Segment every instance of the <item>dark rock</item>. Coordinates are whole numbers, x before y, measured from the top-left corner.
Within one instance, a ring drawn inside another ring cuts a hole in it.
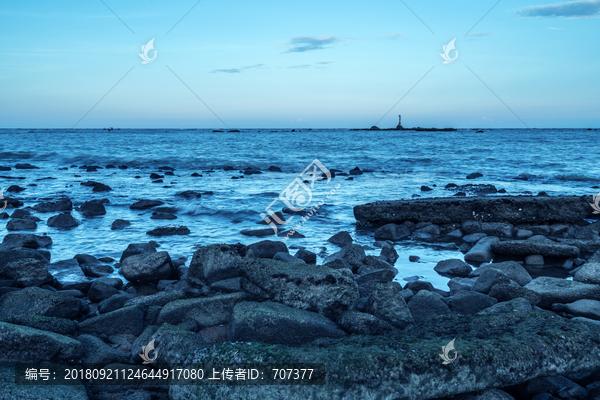
[[[103,334],[109,336],[113,335],[130,334],[136,336],[140,335],[143,331],[144,319],[144,312],[141,306],[132,306],[120,309],[97,316],[86,320],[80,323],[79,328],[81,332],[98,336]]]
[[[526,313],[531,312],[533,308],[530,302],[524,298],[519,297],[508,301],[498,303],[477,313],[480,315],[487,315],[503,313],[512,313],[517,312]]]
[[[40,260],[29,258],[8,262],[3,268],[0,268],[0,277],[2,277],[15,280],[19,287],[39,286],[52,283],[54,278],[48,271],[45,266],[45,263]]]
[[[115,349],[98,338],[94,336],[84,334],[77,337],[77,339],[82,345],[82,362],[88,364],[100,364],[105,365],[117,362],[122,363],[126,363],[128,359],[127,355]]]
[[[304,261],[305,263],[310,264],[316,264],[317,256],[316,254],[308,250],[305,249],[301,249],[296,252],[295,257],[300,259]]]
[[[26,326],[44,331],[53,332],[62,335],[73,335],[77,328],[77,322],[72,320],[62,318],[39,316],[41,315],[19,315],[12,317],[8,317],[5,322],[18,325]]]
[[[353,270],[353,267],[346,260],[339,258],[338,258],[323,264],[325,266],[332,269],[347,269],[351,271]]]
[[[106,215],[106,210],[101,200],[91,200],[86,202],[78,209],[85,217],[89,217],[101,215]]]
[[[32,165],[28,163],[18,163],[15,165],[15,169],[39,169],[39,167]]]
[[[428,186],[422,185],[420,189],[420,190],[424,192],[428,191],[432,191],[433,189]]]
[[[164,324],[151,336],[155,341],[155,348],[158,349],[156,362],[168,366],[173,367],[182,356],[190,353],[197,349],[207,347],[207,344],[201,335],[177,327],[169,324]],[[133,356],[135,360],[140,359],[138,354],[137,357]],[[135,350],[132,347],[132,356]],[[146,345],[148,342],[140,343]]]
[[[356,167],[349,171],[350,176],[351,175],[362,175],[363,173],[364,172],[359,169],[361,168]]]
[[[488,294],[492,297],[496,298],[499,302],[504,302],[512,300],[516,298],[524,298],[533,306],[537,305],[541,299],[541,295],[514,282],[510,282],[508,283],[502,283],[494,285],[490,290]]]
[[[499,270],[493,268],[489,268],[482,271],[472,288],[473,291],[479,292],[484,294],[488,294],[492,287],[497,284],[508,284],[510,280],[505,273]]]
[[[129,256],[122,261],[121,272],[126,280],[131,282],[144,283],[156,283],[162,279],[169,279],[175,276],[176,270],[167,251],[153,253],[146,253]]]
[[[396,262],[399,257],[399,256],[393,245],[388,245],[390,244],[385,243],[382,247],[380,254],[380,257],[384,260],[392,265]]]
[[[422,290],[431,291],[433,293],[434,289],[433,285],[429,282],[418,280],[414,281],[412,281],[407,283],[404,288],[404,289],[408,289],[415,293],[415,294]]]
[[[377,285],[381,283],[386,283],[390,282],[394,279],[398,272],[393,266],[391,269],[387,269],[369,270],[369,272],[364,273],[355,278],[357,284],[362,297],[365,297],[374,290]]]
[[[176,300],[186,299],[186,295],[184,290],[175,290],[167,292],[160,292],[152,295],[144,296],[137,297],[129,299],[125,304],[126,307],[138,305],[143,307],[144,309],[148,309],[150,307],[157,307],[162,308],[167,304]]]
[[[279,241],[263,240],[264,241],[257,242],[250,245],[248,247],[252,252],[255,257],[272,259],[276,253],[282,252],[289,253],[287,246],[283,242]]]
[[[297,345],[310,342],[323,337],[336,338],[344,337],[346,333],[340,330],[336,324],[320,314],[287,306],[282,304],[271,302],[258,303],[254,302],[243,302],[235,305],[231,323],[229,324],[228,337],[230,341],[258,342],[278,344]]]
[[[241,234],[247,236],[252,236],[259,237],[275,235],[277,233],[271,228],[263,228],[265,229],[260,229],[250,230],[248,229],[240,231]]]
[[[110,266],[101,264],[96,258],[90,255],[84,254],[79,254],[74,257],[77,261],[79,265],[85,276],[92,277],[100,277],[104,276],[109,275],[115,270]]]
[[[452,313],[446,304],[435,294],[429,291],[422,290],[412,297],[408,303],[408,307],[413,318],[416,323],[423,323],[441,317],[452,317]]]
[[[462,238],[463,241],[469,243],[475,243],[477,242],[484,237],[488,236],[487,235],[486,233],[481,232],[479,233],[474,233],[467,235]]]
[[[112,223],[111,228],[111,230],[121,230],[131,225],[131,222],[121,219],[117,219]]]
[[[303,260],[299,259],[292,255],[286,252],[279,252],[274,255],[273,259],[276,260],[285,262],[298,263],[305,263]]]
[[[546,242],[536,242],[527,240],[525,241],[505,241],[493,243],[491,246],[493,252],[497,254],[502,254],[514,256],[542,255],[543,256],[561,258],[574,258],[579,257],[580,252],[577,247]]]
[[[400,285],[394,282],[385,284],[379,284],[371,294],[364,308],[365,311],[389,323],[400,330],[415,322],[403,297],[400,293]]]
[[[474,172],[476,173],[471,173],[466,176],[466,179],[475,179],[480,177],[484,177],[482,176],[484,175],[478,172]]]
[[[74,319],[78,317],[84,308],[82,301],[70,296],[36,287],[30,287],[17,291],[8,293],[0,298],[0,320],[5,320],[10,317],[20,316],[18,315],[33,316],[37,315],[41,316],[70,319]]]
[[[156,253],[156,248],[152,244],[148,243],[133,243],[128,245],[128,246],[123,252],[120,259],[121,264],[127,257],[138,254],[151,253]]]
[[[324,264],[327,264],[338,259],[342,259],[349,263],[352,266],[353,270],[357,270],[363,263],[364,259],[366,255],[364,250],[361,245],[353,244],[349,244],[344,247],[338,252],[332,254],[324,259]]]
[[[476,281],[476,278],[453,278],[448,281],[447,285],[450,289],[450,294],[455,294],[461,290],[471,290],[473,286]]]
[[[0,219],[8,219],[9,217],[9,215],[5,212],[0,212]]]
[[[218,244],[201,247],[200,249],[196,250],[190,263],[188,274],[188,280],[195,285],[199,281],[204,281],[211,283],[226,279],[239,277],[241,267],[247,260],[249,247],[238,243],[234,245],[224,244]]]
[[[295,230],[286,230],[288,231],[283,231],[278,234],[277,236],[280,237],[287,236],[287,238],[305,238],[305,235],[304,235],[299,232]]]
[[[197,199],[201,198],[201,193],[197,191],[191,190],[186,190],[188,191],[177,192],[175,195],[175,196],[182,197],[189,200],[192,199]]]
[[[47,269],[51,273],[58,283],[59,288],[63,290],[76,290],[87,293],[92,282],[85,276],[76,259],[69,259],[46,265]]]
[[[102,192],[111,191],[112,189],[107,185],[101,183],[97,183],[99,184],[94,185],[92,191],[95,192]]]
[[[16,234],[11,233],[6,235],[0,245],[0,250],[8,250],[21,247],[24,248],[36,249],[43,248],[49,248],[52,244],[52,239],[48,236],[40,236],[32,234],[24,234],[20,233]]]
[[[434,270],[443,276],[456,277],[468,277],[472,270],[471,266],[459,259],[450,259],[438,262],[434,268]]]
[[[42,361],[65,362],[71,362],[79,359],[82,353],[82,346],[80,342],[69,337],[50,332],[40,330],[29,327],[0,322],[0,362],[37,362]],[[3,385],[8,384],[5,381]]]
[[[583,299],[567,304],[556,304],[552,305],[552,310],[561,312],[565,312],[577,317],[582,317],[591,319],[596,320],[600,320],[600,301],[596,300],[591,300]]]
[[[101,313],[107,313],[124,307],[126,303],[130,298],[130,295],[119,294],[115,294],[110,297],[101,301],[98,305],[98,311]]]
[[[182,235],[186,235],[190,234],[190,230],[185,226],[171,226],[159,227],[149,231],[145,233],[152,236],[165,236]]]
[[[336,245],[343,247],[353,242],[353,240],[349,233],[346,231],[342,231],[338,233],[329,238],[327,241]]]
[[[486,263],[491,261],[493,257],[492,247],[494,243],[498,243],[500,239],[497,237],[492,236],[490,237],[485,237],[481,239],[465,254],[464,258],[466,262],[474,264]]]
[[[79,225],[76,219],[71,216],[70,212],[65,212],[49,218],[46,224],[50,227],[52,227],[64,229],[68,229],[73,228]]]
[[[352,334],[365,335],[390,335],[398,332],[393,326],[381,319],[369,314],[356,311],[347,311],[340,315],[337,321],[338,325],[345,331]]]
[[[8,263],[19,260],[31,258],[45,262],[49,261],[43,254],[36,250],[25,248],[16,248],[9,250],[0,250],[0,270],[4,268]]]
[[[114,295],[121,294],[118,290],[113,287],[106,284],[100,281],[96,280],[91,285],[88,292],[88,296],[91,301],[97,303],[107,299]]]
[[[268,169],[269,171],[274,172],[282,172],[281,168],[276,166],[270,166]]]
[[[31,217],[31,213],[29,210],[25,209],[17,209],[11,214],[10,218],[22,218],[26,219]]]
[[[573,280],[579,282],[589,284],[593,284],[600,285],[600,263],[594,262],[589,262],[583,265],[577,271],[574,276]]]
[[[484,270],[492,268],[497,269],[503,272],[513,281],[517,283],[522,286],[528,284],[532,279],[530,275],[525,268],[518,263],[514,261],[507,261],[505,262],[483,265],[475,270],[468,276],[473,277],[479,277]]]
[[[20,193],[21,192],[27,189],[22,187],[21,187],[17,185],[11,185],[5,190],[8,192]]]
[[[538,305],[543,308],[548,308],[555,303],[571,303],[583,299],[600,300],[600,285],[582,283],[575,281],[571,281],[560,278],[548,277],[537,277],[524,287],[541,295],[541,300]]]
[[[410,228],[403,224],[402,225],[392,224],[388,224],[378,228],[375,232],[375,240],[385,240],[398,241],[402,239],[410,236],[411,232]]]
[[[13,168],[6,166],[0,166],[0,171],[9,171]]]
[[[210,284],[210,288],[215,291],[227,293],[242,292],[241,283],[241,278],[237,278],[232,278],[219,281]]]
[[[519,386],[518,389],[519,393],[523,396],[533,396],[542,393],[551,393],[560,399],[582,399],[586,398],[587,393],[584,388],[566,378],[561,376],[548,376],[535,378]],[[552,397],[547,398],[551,399]]]
[[[419,256],[411,255],[409,257],[409,261],[412,262],[419,262],[420,258]]]
[[[31,219],[15,218],[9,220],[5,228],[9,231],[32,230],[35,230],[37,227],[37,223]]]
[[[177,219],[177,216],[173,214],[169,213],[159,212],[153,212],[151,218],[151,219],[164,220],[172,220]]]
[[[155,200],[139,200],[130,206],[130,209],[143,210],[150,208],[159,206],[165,203],[163,201]]]
[[[456,312],[463,315],[468,315],[475,314],[498,303],[498,300],[490,296],[478,292],[462,290],[457,292],[453,297],[452,304],[452,309]]]

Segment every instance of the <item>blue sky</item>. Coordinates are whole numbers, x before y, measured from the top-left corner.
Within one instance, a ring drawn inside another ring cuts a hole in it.
[[[308,1],[301,2],[188,0],[184,1],[149,0],[26,1],[3,3],[0,13],[0,127],[49,128],[92,128],[113,127],[236,128],[287,127],[294,128],[395,126],[400,113],[406,126],[506,128],[511,127],[600,127],[600,0],[550,3],[546,0],[440,1]],[[142,65],[141,47],[153,38],[157,59]],[[453,38],[459,56],[447,65],[439,53]]]

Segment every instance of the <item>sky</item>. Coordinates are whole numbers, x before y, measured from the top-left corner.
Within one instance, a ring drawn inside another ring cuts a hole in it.
[[[600,0],[585,0],[551,3],[546,0],[475,0],[451,2],[428,0],[313,1],[293,2],[270,1],[158,0],[69,0],[3,2],[0,13],[0,128],[285,128],[332,128],[395,127],[401,113],[404,127],[507,128],[600,128]],[[153,48],[146,53],[147,64],[139,54],[153,38]],[[442,50],[453,40],[455,49]]]

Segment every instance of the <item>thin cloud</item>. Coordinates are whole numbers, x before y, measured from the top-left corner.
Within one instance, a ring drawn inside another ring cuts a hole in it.
[[[588,18],[596,16],[600,13],[600,0],[579,0],[569,2],[544,5],[529,6],[516,10],[518,14],[525,17],[556,17],[579,18]]]
[[[493,35],[493,33],[489,32],[475,32],[471,33],[468,33],[465,35],[470,36],[479,37]]]
[[[333,35],[323,36],[319,37],[311,36],[300,36],[291,38],[288,42],[287,46],[291,47],[283,53],[303,52],[317,50],[321,50],[331,45],[338,43],[340,40],[337,36]]]
[[[563,28],[549,27],[547,27],[547,29],[554,30],[563,30]]]
[[[263,64],[256,64],[256,65],[241,67],[242,68],[224,69],[219,69],[211,71],[211,73],[231,73],[229,74],[236,73],[240,73],[245,70],[249,69],[258,68],[259,68],[265,65]]]
[[[323,68],[325,67],[320,67],[320,65],[325,65],[333,63],[333,61],[326,61],[324,62],[318,62],[313,64],[309,64],[297,65],[285,67],[285,68],[294,69],[304,69],[312,67],[314,65],[316,65],[315,69],[316,68]]]
[[[404,33],[400,32],[397,32],[395,33],[386,34],[382,35],[378,35],[377,37],[381,38],[385,38],[395,40],[400,38],[404,36]]]

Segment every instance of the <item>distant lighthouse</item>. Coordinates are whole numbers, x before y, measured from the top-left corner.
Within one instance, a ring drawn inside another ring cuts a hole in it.
[[[398,130],[402,130],[403,128],[401,122],[401,115],[399,115],[399,122],[396,128]]]

